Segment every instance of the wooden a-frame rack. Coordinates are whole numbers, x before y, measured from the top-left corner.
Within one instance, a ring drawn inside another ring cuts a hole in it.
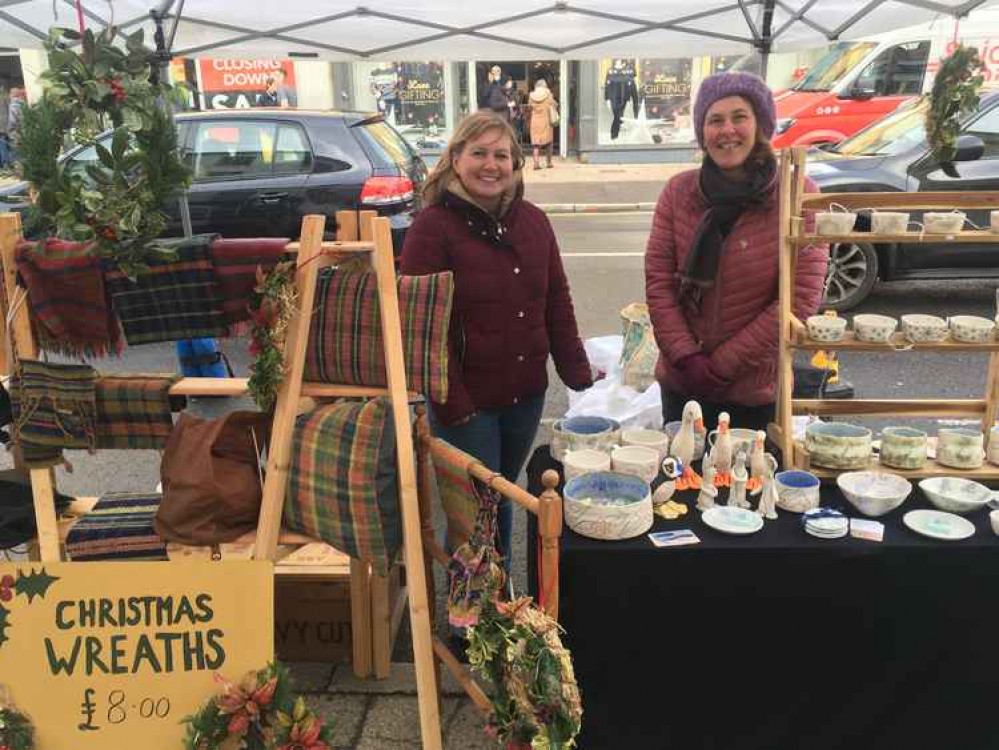
[[[337,214],[339,242],[323,242],[325,216],[305,216],[299,242],[289,244],[289,251],[297,252],[298,310],[288,328],[284,351],[287,370],[276,399],[258,527],[252,538],[252,559],[274,561],[276,575],[303,576],[303,566],[283,567],[279,561],[279,547],[319,541],[280,530],[291,456],[293,432],[302,399],[386,396],[391,402],[398,461],[399,497],[402,510],[404,548],[423,748],[438,750],[442,747],[439,705],[421,535],[412,426],[406,382],[390,225],[388,219],[375,217],[373,212],[362,212],[361,221],[353,211]],[[357,255],[368,257],[376,279],[386,362],[387,387],[368,387],[302,382],[319,270]],[[384,626],[394,617],[387,606],[387,579],[369,575],[369,566],[351,560],[351,600],[356,672],[358,659],[371,659],[357,643],[371,645],[371,615]],[[54,505],[55,477],[53,469],[30,469],[38,536],[38,555],[43,562],[61,560],[61,532]],[[15,247],[21,235],[19,214],[0,215],[0,260],[8,300],[15,299],[16,283]],[[174,395],[246,395],[247,379],[183,378],[170,389]],[[10,329],[16,359],[35,359],[38,355],[26,304],[18,307]],[[377,612],[371,613],[371,586],[380,586],[385,597],[374,596]],[[335,571],[321,565],[308,574],[319,578]],[[367,607],[367,627],[357,629]],[[381,654],[387,672],[388,653]]]

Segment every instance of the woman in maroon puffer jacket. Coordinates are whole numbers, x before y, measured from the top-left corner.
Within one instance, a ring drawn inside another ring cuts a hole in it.
[[[694,107],[694,124],[704,157],[701,169],[677,174],[667,184],[657,204],[645,258],[646,292],[652,324],[660,352],[656,374],[662,388],[664,421],[679,421],[685,401],[693,397],[701,403],[706,424],[715,424],[719,411],[729,411],[733,426],[763,430],[773,419],[777,379],[778,321],[779,186],[776,159],[769,142],[775,128],[775,104],[770,91],[760,78],[747,73],[722,73],[707,77],[701,84]],[[793,312],[802,320],[816,312],[822,297],[827,261],[826,246],[802,248],[794,276]]]
[[[490,113],[481,111],[464,118],[424,186],[424,208],[407,232],[402,252],[402,273],[423,274],[449,270],[455,274],[455,298],[449,342],[449,389],[447,403],[431,403],[430,418],[433,433],[470,454],[515,483],[540,423],[547,384],[547,360],[551,353],[559,376],[569,387],[580,391],[592,385],[590,366],[577,330],[573,307],[554,232],[544,213],[522,198],[523,153],[509,125]],[[499,513],[500,552],[509,561],[512,511],[505,499]]]

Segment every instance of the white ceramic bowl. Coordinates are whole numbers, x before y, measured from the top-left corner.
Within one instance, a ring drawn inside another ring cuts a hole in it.
[[[756,430],[744,428],[730,428],[729,433],[731,441],[732,451],[732,457],[736,456],[740,451],[745,452],[748,459],[751,452],[753,443],[756,438]],[[717,442],[719,433],[717,429],[709,431],[707,438],[709,449],[713,449]]]
[[[611,453],[611,469],[616,472],[633,475],[639,477],[650,484],[658,475],[661,459],[658,451],[651,447],[636,445],[614,447]]]
[[[909,213],[905,212],[873,211],[871,214],[871,231],[880,234],[900,234],[906,232],[909,224]]]
[[[820,481],[815,475],[809,472],[800,470],[779,471],[775,476],[776,485],[778,494],[778,507],[791,512],[801,513],[820,506]]]
[[[857,214],[849,212],[819,212],[815,214],[816,224],[816,233],[822,235],[843,235],[851,233],[855,224]]]
[[[835,317],[830,317],[823,315],[815,315],[807,318],[806,323],[809,336],[812,340],[829,342],[842,340],[848,323],[845,318]]]
[[[949,332],[948,322],[944,319],[933,315],[917,314],[908,314],[901,317],[901,327],[906,339],[912,342],[933,342],[945,340]]]
[[[870,517],[878,517],[890,512],[900,506],[911,493],[912,487],[911,482],[896,474],[874,471],[859,471],[840,474],[837,478],[837,485],[849,502],[861,513]]]
[[[897,325],[896,319],[888,316],[873,314],[858,314],[853,317],[853,327],[857,337],[861,341],[881,343],[889,340],[896,329]]]
[[[606,452],[593,449],[582,449],[573,451],[566,451],[562,461],[565,481],[586,473],[597,471],[609,471],[611,467],[611,458]]]
[[[971,343],[982,343],[990,340],[995,326],[995,322],[984,317],[965,315],[949,317],[949,326],[954,340]]]
[[[812,463],[818,466],[844,470],[863,469],[870,463],[872,452],[872,431],[865,427],[839,422],[813,422],[806,427],[805,443]]]
[[[963,227],[965,222],[966,214],[959,211],[954,211],[950,212],[928,212],[923,215],[923,223],[924,231],[929,234],[951,234],[960,232]]]
[[[999,510],[992,510],[989,515],[990,519],[990,523],[993,531],[996,535],[999,535]]]
[[[983,485],[968,479],[952,477],[933,477],[919,481],[919,487],[934,506],[939,509],[944,511],[962,514],[970,513],[983,507],[992,499],[992,491]]]
[[[567,450],[591,449],[609,451],[611,446],[620,443],[620,424],[614,420],[597,416],[578,416],[557,421],[552,425],[552,454],[557,461],[561,462]]]
[[[621,444],[624,446],[641,446],[651,448],[657,451],[660,461],[667,455],[670,438],[664,431],[640,428],[634,428],[632,429],[624,429],[621,433]]]
[[[597,539],[614,540],[631,538],[645,533],[651,528],[654,518],[649,484],[635,476],[613,472],[596,472],[582,475],[566,482],[564,490],[564,517],[567,525],[578,534]]]

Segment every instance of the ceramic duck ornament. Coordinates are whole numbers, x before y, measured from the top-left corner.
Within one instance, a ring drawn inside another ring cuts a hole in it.
[[[757,509],[757,514],[769,520],[777,520],[776,506],[778,501],[778,496],[776,484],[775,475],[777,468],[777,462],[773,455],[766,453],[765,458],[767,465],[766,474],[763,480],[762,492],[758,508]]]
[[[750,478],[746,486],[754,495],[758,493],[762,486],[762,483],[767,471],[767,463],[765,457],[765,447],[766,433],[761,430],[756,433],[751,450],[750,459]]]
[[[731,474],[733,458],[733,446],[730,431],[730,415],[726,412],[720,412],[718,419],[718,436],[712,452],[716,472],[715,479],[715,485],[719,487],[727,487],[731,485]]]
[[[751,507],[746,498],[746,494],[748,478],[748,473],[746,467],[747,456],[744,451],[739,451],[736,456],[732,473],[732,481],[728,499],[728,505],[732,507],[745,508]]]
[[[701,485],[701,477],[692,469],[692,463],[695,446],[695,431],[703,431],[703,415],[700,405],[695,401],[691,400],[685,404],[682,415],[682,422],[680,430],[672,442],[669,452],[670,456],[679,459],[683,467],[683,472],[676,483],[676,490],[698,489]]]
[[[712,461],[705,461],[704,466],[704,478],[701,484],[697,500],[697,508],[702,512],[714,507],[719,491],[714,483],[715,475],[715,469]]]

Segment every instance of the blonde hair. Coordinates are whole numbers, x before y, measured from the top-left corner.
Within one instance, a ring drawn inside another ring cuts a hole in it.
[[[468,142],[476,139],[489,132],[498,131],[510,139],[515,183],[519,182],[524,164],[523,151],[514,132],[508,123],[491,112],[484,110],[469,114],[458,124],[452,137],[423,185],[421,194],[424,205],[430,206],[438,204],[442,199],[447,186],[456,175],[453,164],[455,158],[461,154]]]

